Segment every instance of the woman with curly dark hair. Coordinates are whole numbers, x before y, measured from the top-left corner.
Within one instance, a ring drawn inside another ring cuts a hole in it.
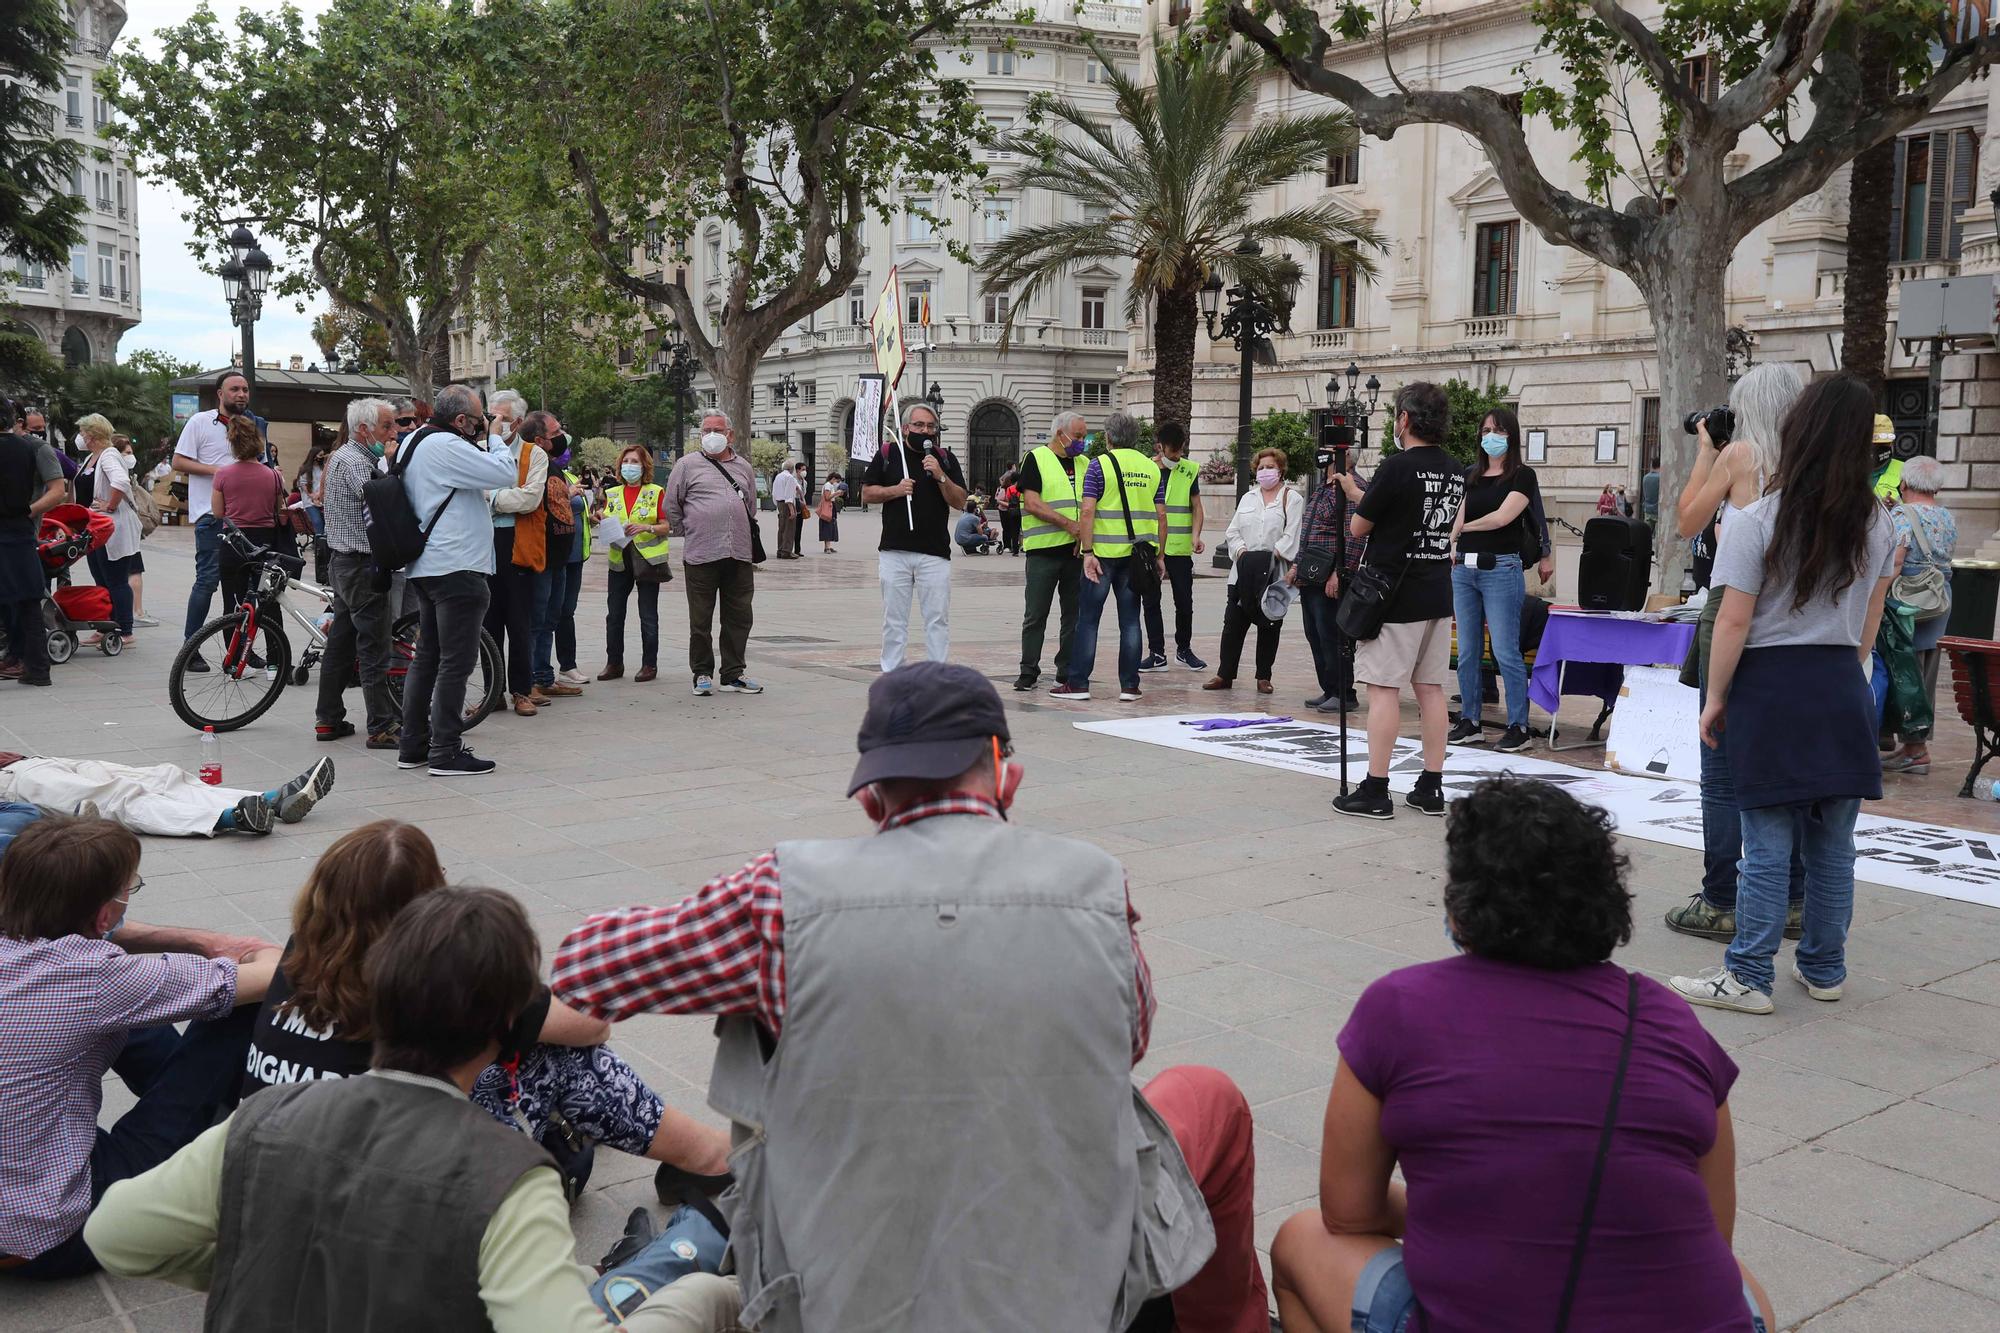
[[[1271,1246],[1274,1288],[1285,1333],[1610,1330],[1626,1333],[1764,1333],[1777,1326],[1767,1296],[1731,1253],[1736,1191],[1733,1132],[1727,1100],[1738,1067],[1670,990],[1607,961],[1631,935],[1630,899],[1607,815],[1547,783],[1503,777],[1483,782],[1449,808],[1445,929],[1458,956],[1393,971],[1367,987],[1337,1041],[1340,1054],[1325,1115],[1318,1209],[1289,1218]]]

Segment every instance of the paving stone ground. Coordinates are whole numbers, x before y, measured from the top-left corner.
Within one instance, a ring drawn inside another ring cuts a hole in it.
[[[501,769],[487,778],[448,782],[396,771],[391,756],[311,739],[311,688],[290,690],[262,721],[225,739],[225,777],[234,785],[271,785],[329,750],[338,757],[338,789],[307,822],[264,839],[148,840],[138,919],[284,936],[290,903],[313,857],[346,829],[386,815],[421,823],[438,843],[454,880],[505,887],[525,903],[548,950],[589,911],[680,896],[784,837],[860,834],[865,821],[842,794],[856,724],[880,651],[873,515],[846,514],[838,555],[769,565],[759,574],[750,671],[769,687],[763,697],[689,696],[681,582],[663,590],[661,680],[597,684],[532,720],[495,716],[470,737]],[[1315,1197],[1320,1118],[1340,1027],[1361,988],[1389,969],[1441,955],[1442,822],[1409,817],[1384,826],[1332,817],[1326,781],[1076,732],[1073,722],[1117,715],[1110,699],[1072,706],[1004,690],[1017,662],[1021,567],[1004,557],[954,561],[953,655],[1000,680],[1028,777],[1017,808],[1023,822],[1096,840],[1128,866],[1161,1005],[1143,1075],[1183,1061],[1215,1064],[1240,1082],[1255,1110],[1260,1245]],[[1768,1285],[1783,1326],[1827,1333],[2000,1328],[2000,912],[1864,883],[1858,890],[1847,1000],[1822,1006],[1783,986],[1772,1018],[1699,1012],[1743,1069],[1732,1098],[1740,1157],[1737,1250]],[[198,741],[166,704],[165,680],[192,571],[190,534],[165,528],[148,542],[147,608],[165,623],[117,660],[83,652],[46,692],[0,685],[0,749],[195,765]],[[164,1283],[103,1278],[45,1287],[0,1286],[0,1332],[197,1329],[202,1300]],[[1698,882],[1696,852],[1628,842],[1639,926],[1617,961],[1659,977],[1712,965],[1720,947],[1667,932],[1659,918]],[[712,1037],[705,1019],[645,1017],[620,1025],[615,1043],[673,1104],[702,1116]],[[2000,832],[1996,807],[1953,799],[1969,748],[1962,725],[1945,718],[1933,777],[1895,780],[1885,812]],[[650,1200],[649,1167],[607,1149],[574,1216],[580,1257],[601,1253],[631,1207]],[[1149,711],[1216,711],[1193,673],[1178,669],[1145,677]],[[602,666],[604,569],[592,564],[578,617],[584,669]],[[1304,640],[1288,625],[1276,674],[1282,711],[1313,691]],[[1220,581],[1198,583],[1197,651],[1213,660],[1223,604]],[[1116,640],[1104,632],[1099,661],[1110,675]]]

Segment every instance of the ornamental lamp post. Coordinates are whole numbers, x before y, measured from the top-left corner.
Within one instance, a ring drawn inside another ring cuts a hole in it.
[[[780,379],[776,386],[777,394],[781,401],[783,410],[783,442],[788,454],[791,443],[789,421],[792,403],[799,393],[798,385],[793,374],[787,371]],[[816,465],[809,460],[809,468]]]
[[[247,384],[254,393],[257,367],[254,342],[254,326],[261,315],[261,303],[274,265],[245,225],[238,223],[225,239],[230,255],[218,271],[223,282],[233,324],[241,330],[243,373]]]
[[[1278,317],[1246,279],[1226,291],[1230,301],[1218,327],[1215,313],[1223,291],[1220,276],[1212,272],[1201,292],[1204,320],[1211,340],[1228,339],[1239,349],[1239,391],[1236,454],[1236,493],[1239,498],[1251,488],[1251,421],[1255,350],[1278,325]],[[1246,238],[1233,253],[1239,261],[1255,262],[1262,254],[1256,242]]]

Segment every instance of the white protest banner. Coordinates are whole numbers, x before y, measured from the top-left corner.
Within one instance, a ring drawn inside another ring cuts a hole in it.
[[[881,290],[871,320],[874,359],[878,370],[892,387],[898,383],[907,360],[903,336],[903,312],[897,268],[892,265]]]
[[[1605,760],[1608,769],[1644,777],[1677,779],[1700,782],[1699,692],[1681,683],[1677,669],[1628,665],[1611,720]]]
[[[1447,798],[1464,793],[1482,779],[1504,772],[1559,784],[1577,798],[1607,810],[1621,835],[1696,850],[1703,846],[1699,782],[1653,780],[1620,773],[1585,770],[1529,756],[1502,754],[1480,747],[1450,747],[1444,782]],[[1857,880],[1992,907],[2000,907],[2000,836],[1871,815],[1865,810],[1856,824]],[[1262,714],[1192,714],[1076,724],[1080,730],[1337,780],[1341,737],[1337,726],[1313,722],[1268,722]],[[1410,791],[1423,767],[1418,742],[1398,736],[1390,769],[1391,790]],[[1366,769],[1366,739],[1361,730],[1350,728],[1347,739],[1350,773],[1358,778]],[[1258,725],[1202,733],[1186,723],[1221,716],[1258,721]]]
[[[861,374],[857,378],[854,400],[850,446],[850,458],[865,463],[872,462],[878,453],[885,388],[885,378],[878,374]]]

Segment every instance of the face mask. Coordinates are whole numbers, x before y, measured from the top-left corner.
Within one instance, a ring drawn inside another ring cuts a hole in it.
[[[566,433],[557,433],[548,442],[548,448],[552,455],[558,454],[567,459],[570,447],[570,439]]]
[[[1065,443],[1063,452],[1066,457],[1075,457],[1081,455],[1087,447],[1087,439],[1071,439]]]
[[[1509,446],[1508,437],[1500,434],[1489,433],[1482,436],[1481,441],[1481,447],[1484,453],[1490,457],[1500,457],[1507,453]]]
[[[1262,468],[1257,470],[1255,475],[1260,488],[1267,490],[1275,488],[1279,484],[1280,474],[1276,468]]]
[[[639,484],[642,474],[642,466],[637,463],[628,463],[621,465],[620,472],[622,478],[628,484]]]
[[[385,446],[379,442],[374,442],[367,445],[366,447],[371,456],[377,459],[383,458],[385,451]]]
[[[911,446],[921,451],[930,449],[935,446],[938,436],[927,431],[918,430],[906,432],[906,437]]]
[[[710,456],[716,456],[728,448],[728,440],[721,432],[709,432],[702,435],[700,445],[702,452]]]

